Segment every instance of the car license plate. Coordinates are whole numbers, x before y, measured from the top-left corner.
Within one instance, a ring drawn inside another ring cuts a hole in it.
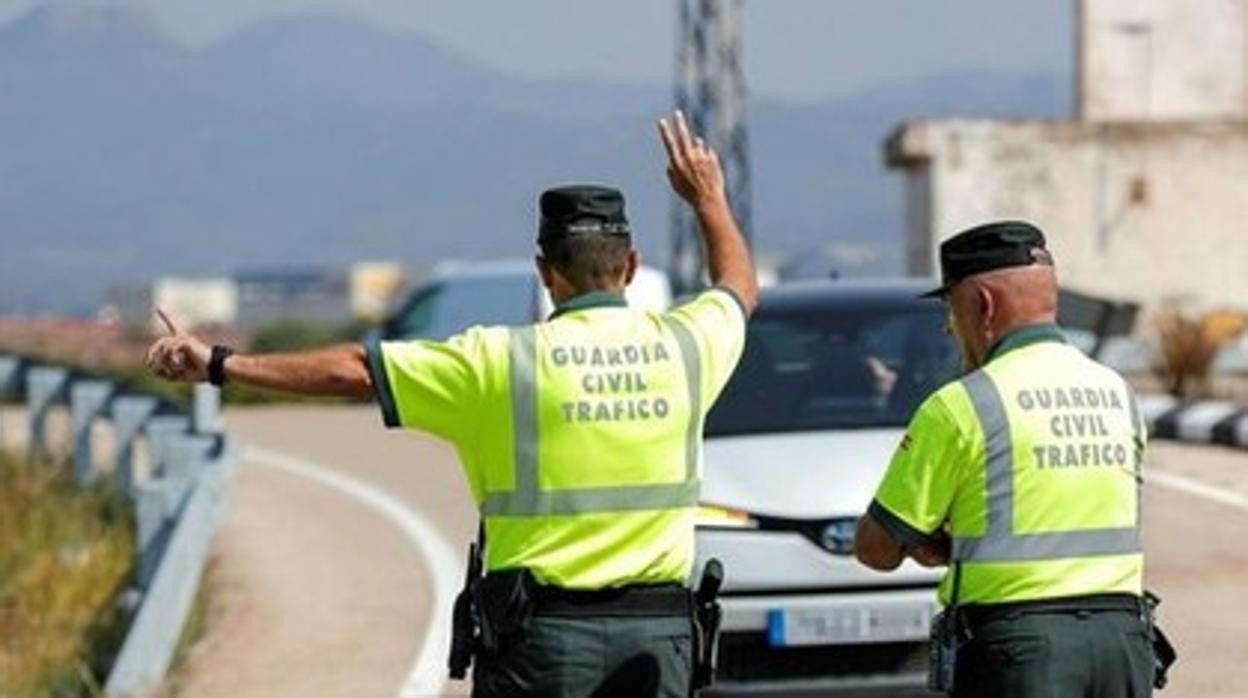
[[[803,646],[913,641],[927,639],[934,610],[932,604],[911,602],[891,604],[818,606],[774,609],[768,613],[768,639],[771,646]]]

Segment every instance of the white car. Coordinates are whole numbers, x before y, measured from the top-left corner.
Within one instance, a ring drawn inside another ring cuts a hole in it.
[[[720,640],[717,683],[710,695],[924,695],[928,636],[941,570],[924,569],[909,561],[890,575],[872,572],[853,558],[853,535],[857,518],[864,512],[912,413],[923,398],[957,374],[957,349],[945,330],[946,317],[939,302],[917,298],[932,282],[899,280],[872,282],[832,281],[778,286],[764,290],[739,367],[707,420],[703,490],[697,537],[699,563],[715,556],[725,567],[723,633]]]

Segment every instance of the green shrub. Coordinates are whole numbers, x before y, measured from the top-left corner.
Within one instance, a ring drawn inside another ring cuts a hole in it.
[[[281,321],[260,328],[254,335],[250,344],[250,351],[256,353],[269,353],[310,349],[347,341],[358,341],[364,332],[364,327],[354,324],[338,327],[312,324],[296,321]]]

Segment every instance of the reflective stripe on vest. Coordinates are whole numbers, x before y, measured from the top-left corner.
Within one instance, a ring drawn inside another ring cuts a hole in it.
[[[955,560],[979,562],[1014,562],[1138,553],[1142,551],[1139,526],[1140,476],[1139,444],[1137,443],[1136,472],[1137,521],[1134,526],[1034,533],[1015,533],[1013,529],[1014,511],[1014,469],[1013,446],[1008,416],[999,392],[988,374],[981,369],[964,378],[962,382],[969,395],[985,438],[986,462],[987,527],[983,537],[955,537],[952,543],[952,556]],[[1134,397],[1129,392],[1127,396],[1132,408],[1137,441],[1141,438]]]
[[[1141,415],[1138,401],[1133,391],[1124,378],[1123,383],[1129,403],[1135,445],[1134,472],[1136,488],[1137,536],[1143,520],[1143,506],[1144,502],[1143,493],[1143,463],[1146,444],[1146,428]]]
[[[510,329],[510,361],[515,471],[515,490],[488,493],[482,506],[483,515],[490,516],[532,517],[550,515],[571,515],[613,511],[673,509],[694,506],[699,496],[698,460],[701,419],[701,372],[700,355],[692,333],[675,319],[663,318],[664,323],[677,339],[689,390],[689,420],[686,437],[685,481],[674,483],[549,490],[541,490],[539,482],[539,438],[536,346],[536,333],[532,326]]]

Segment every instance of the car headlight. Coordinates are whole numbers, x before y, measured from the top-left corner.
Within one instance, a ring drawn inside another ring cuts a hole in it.
[[[734,508],[703,504],[696,509],[696,526],[724,528],[758,528],[758,521],[747,512]]]
[[[839,555],[849,555],[853,553],[855,536],[857,524],[857,520],[853,518],[837,518],[829,521],[823,525],[816,542],[828,552]]]

